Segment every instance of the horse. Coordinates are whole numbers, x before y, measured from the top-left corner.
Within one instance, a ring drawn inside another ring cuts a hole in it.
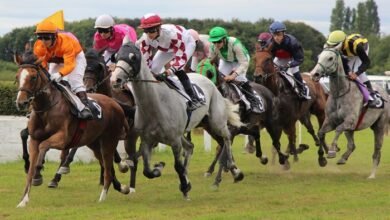
[[[335,129],[337,135],[344,133],[347,139],[347,149],[337,164],[345,164],[347,160],[356,147],[354,141],[354,132],[370,127],[374,134],[374,141],[373,166],[370,174],[368,178],[375,178],[377,168],[379,164],[380,160],[384,134],[387,130],[390,122],[389,117],[390,106],[389,102],[389,98],[387,94],[381,87],[375,86],[375,90],[378,91],[383,100],[383,108],[369,108],[363,105],[363,96],[357,84],[346,77],[343,66],[340,52],[335,48],[325,48],[318,57],[318,62],[312,71],[313,79],[318,80],[324,76],[329,76],[330,90],[330,94],[325,108],[326,118],[319,131],[318,135],[320,142],[320,150],[324,145],[325,134]],[[333,144],[329,150],[335,151]]]
[[[281,128],[274,126],[274,116],[273,105],[274,95],[269,89],[260,84],[250,82],[252,88],[261,99],[262,99],[264,111],[261,113],[255,113],[251,111],[248,111],[245,102],[241,99],[242,94],[237,91],[239,85],[233,82],[226,82],[224,79],[222,74],[216,71],[216,85],[218,89],[225,98],[227,98],[234,103],[238,103],[240,116],[245,125],[240,127],[228,126],[231,134],[231,141],[233,144],[234,137],[239,134],[247,134],[255,143],[256,157],[260,159],[260,163],[264,165],[268,163],[268,158],[262,154],[260,138],[260,129],[265,128],[271,137],[274,148],[277,152],[279,157],[279,163],[285,167],[285,169],[289,169],[288,156],[287,156],[280,152],[280,144]],[[219,149],[213,162],[209,167],[205,175],[207,176],[211,175],[214,170],[214,167],[218,159],[219,153]],[[206,76],[211,79],[215,76],[212,71],[207,71]],[[280,129],[279,132],[275,129]]]
[[[136,143],[139,136],[132,127],[134,119],[135,109],[135,101],[131,91],[127,88],[117,89],[113,89],[110,82],[111,72],[107,70],[104,59],[101,55],[101,52],[91,49],[86,51],[87,66],[84,77],[84,84],[88,93],[98,93],[106,95],[113,98],[117,102],[119,103],[125,112],[128,122],[131,127],[124,142],[124,148],[128,156],[125,160],[125,164],[120,163],[120,170],[125,171],[125,168],[130,167],[130,191],[131,193],[135,192],[136,174],[139,154],[136,148]]]
[[[317,118],[320,127],[322,125],[325,118],[325,111],[326,95],[320,83],[314,82],[308,74],[303,74],[302,77],[305,81],[310,92],[311,100],[300,101],[299,98],[287,81],[281,76],[280,71],[275,66],[273,62],[273,57],[270,51],[272,45],[271,43],[268,47],[264,48],[257,47],[255,55],[255,70],[254,75],[259,83],[263,84],[273,92],[277,98],[275,104],[275,111],[278,115],[278,120],[274,121],[281,126],[288,137],[288,149],[290,153],[294,155],[294,161],[298,160],[297,154],[309,148],[309,146],[305,144],[300,144],[298,152],[296,148],[296,121],[300,121],[307,129],[313,138],[317,146],[320,144],[310,120],[311,114],[314,114]],[[325,166],[325,159],[323,155],[319,155],[319,161],[320,166]]]
[[[221,180],[222,170],[233,170],[235,181],[241,181],[244,177],[242,171],[237,168],[232,158],[230,135],[228,127],[228,122],[235,126],[242,126],[238,113],[233,112],[238,108],[227,99],[223,98],[213,83],[205,77],[197,73],[192,73],[188,74],[191,81],[201,88],[205,103],[194,111],[187,111],[187,103],[188,97],[180,91],[172,89],[165,83],[161,83],[154,78],[146,62],[139,49],[131,42],[125,42],[121,47],[117,55],[117,65],[111,77],[112,84],[120,84],[130,81],[134,91],[134,96],[137,104],[137,108],[134,125],[141,137],[140,150],[143,157],[144,168],[143,173],[147,178],[155,178],[161,176],[161,166],[158,166],[153,169],[150,168],[151,150],[157,143],[161,143],[171,146],[174,157],[174,166],[180,181],[180,189],[185,199],[188,199],[188,193],[191,189],[191,184],[187,176],[187,167],[193,151],[193,144],[187,140],[184,134],[199,125],[203,127],[217,142],[222,148],[222,152],[220,158],[220,167],[213,186],[217,188]],[[181,152],[184,156],[184,162],[181,157]]]
[[[18,92],[16,100],[16,105],[18,109],[25,108],[30,105],[32,109],[28,125],[28,130],[30,134],[29,146],[30,158],[30,165],[26,179],[26,184],[22,198],[17,207],[25,207],[29,200],[29,194],[34,183],[42,183],[42,175],[40,174],[44,157],[47,151],[52,148],[60,150],[66,150],[72,147],[78,147],[86,145],[93,151],[95,156],[104,168],[104,185],[99,198],[100,203],[106,199],[108,190],[112,182],[115,189],[124,194],[128,194],[130,190],[128,186],[123,185],[117,180],[113,166],[113,160],[114,154],[118,141],[124,138],[129,128],[123,110],[115,101],[104,95],[96,94],[90,94],[89,97],[93,98],[101,108],[103,117],[99,119],[95,119],[90,121],[80,120],[71,114],[72,106],[65,96],[59,89],[59,85],[49,80],[49,74],[45,68],[40,65],[35,56],[30,51],[30,59],[24,59],[20,56],[15,58],[19,68],[16,74],[16,79],[18,86]]]

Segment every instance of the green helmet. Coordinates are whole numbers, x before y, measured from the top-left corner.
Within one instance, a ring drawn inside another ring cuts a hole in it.
[[[227,31],[223,28],[218,26],[213,28],[212,28],[209,33],[209,39],[207,39],[211,42],[216,42],[228,36],[227,33]]]
[[[336,31],[331,32],[329,35],[326,43],[331,46],[334,46],[342,42],[346,39],[346,35],[345,32],[344,32],[340,30],[336,30]]]

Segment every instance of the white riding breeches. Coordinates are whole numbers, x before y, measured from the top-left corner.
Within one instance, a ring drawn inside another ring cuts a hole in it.
[[[72,72],[63,77],[63,81],[64,80],[68,81],[71,87],[72,92],[76,93],[84,91],[86,91],[86,89],[83,83],[83,79],[87,63],[86,62],[85,56],[83,51],[81,51],[76,57],[76,65]],[[59,72],[60,68],[63,67],[64,64],[49,63],[49,72],[50,74],[54,73]]]
[[[286,65],[287,65],[288,62],[292,60],[288,58],[284,59],[281,59],[277,57],[275,57],[273,62],[277,65],[282,67]],[[299,66],[294,66],[296,67],[291,67],[287,69],[287,73],[291,75],[300,71],[299,68]]]
[[[354,57],[347,57],[348,61],[348,65],[350,69],[350,71],[352,71],[356,73],[358,70],[358,69],[362,63],[361,59],[357,56],[352,56]],[[361,82],[363,83],[369,80],[366,73],[364,72],[363,71],[358,77],[360,81]],[[369,47],[367,47],[366,52],[367,56],[369,52]]]

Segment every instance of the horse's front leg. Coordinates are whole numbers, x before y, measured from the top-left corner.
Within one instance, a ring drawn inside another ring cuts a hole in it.
[[[163,162],[159,162],[161,163],[156,164],[153,170],[150,168],[150,164],[152,148],[158,143],[147,143],[143,140],[145,140],[145,138],[141,138],[141,141],[140,148],[143,158],[144,169],[143,172],[144,176],[150,179],[154,178],[159,177],[161,176],[161,172],[166,163]]]
[[[128,158],[124,160],[124,161],[130,169],[130,193],[134,193],[135,192],[136,182],[136,176],[138,164],[138,159],[140,155],[141,154],[137,151],[137,147],[136,143],[138,138],[138,134],[133,130],[131,130],[128,135],[128,139],[124,141],[124,145],[126,153],[128,154]]]
[[[332,141],[331,146],[328,151],[327,158],[335,158],[336,154],[340,149],[337,144],[339,137],[343,132],[341,131],[337,131],[336,129],[335,135]]]
[[[36,169],[37,160],[38,154],[38,149],[39,143],[38,141],[31,138],[29,142],[30,162],[30,166],[27,175],[26,180],[26,184],[22,198],[20,202],[17,206],[18,208],[23,207],[25,207],[29,201],[29,194],[31,190],[33,176],[35,175]]]
[[[320,166],[322,167],[326,166],[327,162],[326,158],[324,156],[325,152],[324,149],[326,149],[325,136],[325,134],[335,129],[335,128],[330,122],[329,124],[329,119],[330,118],[326,117],[323,124],[318,132],[318,136],[320,143],[318,151],[318,161]]]
[[[176,145],[172,145],[172,150],[174,157],[174,167],[178,175],[180,181],[180,185],[179,187],[181,192],[182,192],[185,199],[189,199],[188,197],[188,193],[191,189],[191,184],[187,176],[187,171],[181,159],[181,154],[182,146],[181,146],[177,144]]]
[[[29,168],[30,164],[28,150],[27,142],[29,134],[28,128],[26,128],[22,130],[21,129],[20,136],[22,140],[22,145],[23,153],[22,157],[24,161],[24,167],[25,173],[28,173]]]
[[[59,166],[55,175],[48,185],[49,188],[57,188],[60,181],[62,177],[62,174],[66,174],[69,173],[69,163],[72,161],[77,150],[77,148],[72,148],[69,153],[69,149],[65,150],[63,150],[62,149],[60,158],[61,160]],[[68,163],[67,164],[67,165],[64,164]]]
[[[292,123],[288,125],[284,130],[288,137],[288,146],[286,152],[286,153],[290,154],[294,156],[294,160],[296,163],[299,159],[298,158],[296,147],[296,130],[295,123]]]

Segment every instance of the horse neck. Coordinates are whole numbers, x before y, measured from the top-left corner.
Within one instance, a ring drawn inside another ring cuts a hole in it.
[[[109,97],[112,97],[113,95],[112,88],[109,80],[105,80],[103,83],[98,86],[96,92],[100,94],[103,94]]]
[[[282,81],[281,77],[278,72],[274,71],[268,77],[267,76],[262,84],[270,90],[271,90],[273,94],[278,95],[279,95],[281,86],[280,83],[283,83],[283,79]]]
[[[51,111],[54,109],[58,108],[60,102],[62,98],[61,96],[61,92],[52,85],[50,85],[47,89],[47,91],[43,92],[36,96],[34,98],[31,104],[35,112],[42,112]]]
[[[350,82],[352,82],[348,80],[344,72],[344,70],[341,61],[339,61],[339,65],[335,74],[329,76],[330,93],[333,97],[337,97],[341,96],[347,92],[350,88]]]

